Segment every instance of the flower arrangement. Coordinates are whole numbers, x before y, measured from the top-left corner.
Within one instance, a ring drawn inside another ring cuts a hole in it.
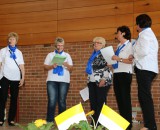
[[[88,116],[92,119],[93,125],[92,127],[87,121],[80,121],[79,123],[75,123],[71,125],[68,129],[69,130],[76,130],[74,129],[79,130],[108,130],[108,129],[101,125],[100,124],[97,128],[95,122],[92,116],[94,113],[93,109],[92,111],[91,111],[86,114],[86,118]],[[18,126],[24,130],[49,130],[53,129],[54,130],[59,130],[56,128],[54,128],[54,126],[53,122],[47,123],[46,120],[39,119],[31,123],[29,123],[25,126],[23,126],[19,124],[17,124]]]
[[[47,123],[46,120],[39,119],[35,121],[36,122],[28,123],[27,126],[23,126],[19,124],[17,124],[18,126],[24,130],[51,130],[54,126],[55,125],[51,122]],[[54,130],[56,130],[55,128]]]
[[[93,110],[89,112],[86,114],[86,118],[88,116],[92,119],[93,123],[93,126],[92,126],[86,121],[80,121],[79,123],[75,123],[68,128],[68,130],[76,130],[74,129],[79,130],[108,130],[108,129],[101,125],[99,125],[96,129],[96,125],[94,120],[92,116],[95,112]]]

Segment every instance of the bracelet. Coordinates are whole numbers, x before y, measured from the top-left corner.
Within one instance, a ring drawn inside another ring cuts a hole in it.
[[[123,59],[121,57],[120,62],[123,62]]]

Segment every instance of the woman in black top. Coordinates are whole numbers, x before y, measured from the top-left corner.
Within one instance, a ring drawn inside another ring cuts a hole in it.
[[[106,42],[104,38],[100,37],[95,37],[93,40],[93,49],[94,49],[92,54],[88,61],[86,69],[86,73],[88,74],[88,79],[89,97],[91,110],[94,110],[95,112],[95,114],[93,116],[95,122],[97,122],[99,115],[101,111],[101,109],[104,103],[106,103],[106,99],[107,93],[110,87],[112,79],[112,74],[110,70],[107,65],[107,64],[100,51],[101,49],[105,47]]]

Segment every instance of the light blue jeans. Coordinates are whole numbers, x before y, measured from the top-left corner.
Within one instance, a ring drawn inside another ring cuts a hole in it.
[[[69,87],[70,84],[68,83],[62,82],[48,81],[47,84],[47,89],[48,101],[47,116],[47,122],[51,122],[54,120],[56,105],[57,101],[58,103],[58,108],[59,114],[66,110],[66,99]]]

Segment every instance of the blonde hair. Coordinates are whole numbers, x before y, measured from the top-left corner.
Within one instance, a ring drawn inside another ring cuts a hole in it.
[[[13,37],[17,40],[15,41],[18,42],[19,37],[17,33],[13,32],[10,32],[8,35],[7,40],[9,40],[9,38]]]
[[[57,37],[54,42],[55,44],[55,48],[57,48],[57,44],[60,43],[62,43],[64,46],[65,43],[63,38],[59,37]]]
[[[101,44],[102,42],[103,48],[104,48],[106,44],[106,42],[105,38],[101,37],[95,37],[93,40],[93,42],[96,42],[98,40]]]

